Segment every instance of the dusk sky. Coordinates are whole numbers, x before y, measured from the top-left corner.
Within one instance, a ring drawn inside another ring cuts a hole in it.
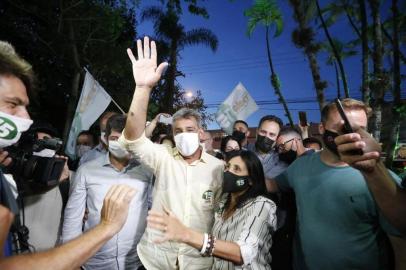
[[[218,0],[202,2],[211,17],[207,19],[197,16],[191,15],[185,10],[181,20],[187,31],[199,27],[204,27],[210,29],[217,35],[219,42],[218,50],[214,53],[209,49],[203,46],[186,47],[181,54],[179,69],[186,74],[186,78],[177,78],[185,90],[193,91],[200,90],[209,108],[208,113],[215,113],[219,104],[223,102],[237,84],[241,81],[256,102],[266,103],[268,105],[259,105],[259,110],[253,114],[246,120],[251,127],[257,126],[259,119],[266,114],[273,114],[279,116],[286,124],[287,120],[282,107],[279,103],[269,80],[270,72],[266,56],[265,32],[263,27],[258,26],[250,39],[246,33],[248,19],[242,13],[251,6],[253,1],[243,0]],[[282,34],[276,38],[271,38],[271,50],[276,71],[280,78],[283,93],[288,102],[288,106],[296,123],[298,122],[298,111],[303,110],[307,112],[309,122],[319,122],[320,115],[310,70],[307,60],[301,50],[295,47],[291,40],[292,31],[297,25],[292,16],[292,10],[288,2],[279,0],[278,4],[283,13],[284,27]],[[358,55],[345,60],[344,64],[348,79],[351,97],[360,99],[361,71],[361,57]],[[327,80],[329,85],[325,93],[327,100],[331,100],[336,97],[336,91],[334,67],[326,64],[326,54],[321,52],[318,56],[322,79]],[[355,36],[345,16],[341,16],[335,25],[330,28],[332,36],[342,41],[353,40]],[[138,24],[137,29],[139,36],[153,36],[152,23],[148,21]],[[318,40],[326,40],[323,30],[318,28]],[[157,1],[142,1],[141,7],[153,5]],[[219,125],[215,122],[211,122],[208,129],[218,129]],[[383,10],[389,10],[390,1],[385,1]],[[327,5],[329,1],[320,1],[322,8]],[[402,89],[402,96],[406,95],[406,91]]]

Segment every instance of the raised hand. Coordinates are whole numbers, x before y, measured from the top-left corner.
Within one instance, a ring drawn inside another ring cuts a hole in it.
[[[157,67],[157,56],[156,45],[154,41],[150,42],[148,37],[144,37],[144,49],[141,40],[137,40],[137,47],[138,61],[134,56],[131,49],[127,49],[128,55],[132,63],[133,74],[136,85],[138,87],[150,89],[158,82],[164,70],[168,65],[168,63],[164,62]]]
[[[110,188],[105,197],[103,202],[103,206],[101,212],[101,224],[107,226],[111,231],[114,234],[121,230],[122,227],[127,220],[129,205],[135,194],[136,190],[126,185],[115,185]]]
[[[0,165],[6,167],[10,165],[12,161],[12,159],[8,156],[8,152],[6,151],[1,148],[0,149]]]
[[[62,182],[68,180],[70,176],[70,171],[68,165],[68,157],[59,155],[55,155],[56,158],[60,158],[65,160],[65,162],[63,170],[59,179],[59,182]]]
[[[380,157],[381,147],[379,144],[368,132],[361,128],[356,128],[354,133],[347,134],[341,135],[335,138],[335,142],[337,145],[337,149],[339,154],[342,161],[357,169],[361,171],[368,172],[373,171]],[[357,149],[361,149],[364,154],[362,155],[353,155],[348,152]]]

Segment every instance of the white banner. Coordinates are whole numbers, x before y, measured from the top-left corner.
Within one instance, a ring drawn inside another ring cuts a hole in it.
[[[232,134],[233,130],[232,130],[234,122],[237,120],[245,120],[253,113],[259,109],[257,105],[241,82],[234,88],[234,89],[230,95],[227,98],[221,105],[216,113],[216,121],[224,131],[228,134]]]
[[[79,133],[83,130],[88,130],[90,127],[99,117],[106,109],[112,100],[110,96],[104,89],[93,77],[86,69],[86,74],[81,94],[72,123],[66,146],[66,152],[70,157],[74,157],[75,155],[76,140]]]

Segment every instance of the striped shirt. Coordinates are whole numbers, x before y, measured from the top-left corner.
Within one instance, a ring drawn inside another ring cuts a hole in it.
[[[232,216],[224,220],[222,216],[223,213],[225,200],[220,203],[218,210],[215,215],[215,221],[212,232],[214,236],[218,239],[237,243],[240,247],[241,254],[244,262],[242,266],[237,266],[230,262],[216,257],[212,268],[217,270],[230,269],[252,270],[263,269],[271,269],[271,256],[270,251],[272,244],[272,235],[276,228],[276,206],[274,202],[262,196],[259,196],[250,200],[241,207],[236,210]]]

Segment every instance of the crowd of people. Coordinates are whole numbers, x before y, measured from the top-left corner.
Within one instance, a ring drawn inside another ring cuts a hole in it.
[[[341,101],[354,132],[343,133],[343,121],[334,102],[328,104],[321,112],[320,138],[308,137],[304,127],[284,126],[281,119],[273,115],[263,116],[258,123],[254,142],[249,140],[252,131],[244,120],[234,122],[232,134],[221,138],[220,149],[214,149],[212,134],[203,129],[201,115],[192,109],[184,108],[171,115],[160,113],[147,123],[148,104],[152,89],[159,81],[167,63],[157,64],[156,44],[147,37],[137,41],[137,57],[128,49],[136,87],[128,113],[124,115],[108,111],[98,118],[100,137],[89,131],[83,131],[77,136],[76,159],[70,160],[49,149],[37,151],[35,155],[63,159],[64,165],[57,182],[44,188],[28,188],[5,169],[0,175],[0,269],[247,269],[394,269],[394,263],[398,258],[396,248],[392,248],[389,238],[402,239],[406,233],[406,193],[399,177],[384,166],[380,158],[381,147],[366,131],[371,109],[360,101],[348,98]],[[7,147],[17,145],[22,131],[30,132],[38,139],[58,137],[58,132],[47,123],[32,122],[27,111],[33,75],[31,66],[21,58],[8,43],[0,42],[0,163],[4,169],[14,163]],[[27,246],[25,254],[13,254],[17,242]],[[22,237],[21,228],[28,228],[25,241],[12,241]],[[165,133],[157,133],[158,122],[165,122]],[[363,151],[355,155],[353,150]]]

